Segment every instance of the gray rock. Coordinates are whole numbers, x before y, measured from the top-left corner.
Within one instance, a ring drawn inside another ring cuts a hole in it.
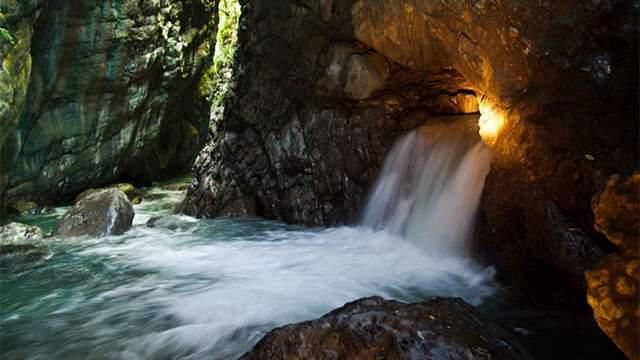
[[[181,219],[177,216],[170,215],[168,216],[163,216],[153,217],[149,219],[146,223],[147,227],[154,228],[163,228],[174,231],[179,230],[187,230],[197,225],[193,222],[187,221]]]
[[[53,232],[54,236],[68,237],[83,236],[101,237],[102,236],[123,234],[131,228],[134,215],[134,210],[132,204],[123,192],[114,188],[108,188],[106,189],[90,192],[83,197],[77,200],[72,209],[67,212],[57,223]]]
[[[44,235],[41,229],[36,226],[32,226],[14,222],[4,226],[0,227],[0,246],[17,245],[41,245]]]
[[[0,227],[0,269],[11,271],[20,271],[22,265],[30,265],[44,258],[48,254],[46,246],[43,242],[44,235],[41,229],[36,226],[32,226],[14,222],[4,226]]]
[[[496,325],[483,319],[472,306],[457,298],[437,298],[416,304],[406,304],[395,301],[386,301],[378,296],[357,300],[331,312],[318,319],[277,328],[265,336],[253,350],[243,356],[242,360],[261,359],[531,359],[514,337]]]

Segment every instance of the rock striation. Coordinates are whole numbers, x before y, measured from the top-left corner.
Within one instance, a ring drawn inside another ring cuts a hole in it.
[[[395,301],[388,301],[378,297],[370,297],[349,303],[315,320],[280,327],[270,332],[248,353],[240,358],[245,360],[258,359],[438,359],[526,359],[530,358],[513,337],[497,326],[481,318],[472,306],[457,298],[438,298],[415,304],[405,304]]]
[[[217,0],[160,1],[156,0],[106,2],[102,1],[36,0],[23,1],[9,0],[0,5],[0,65],[0,175],[0,194],[7,203],[25,199],[46,205],[71,198],[87,188],[105,185],[123,179],[144,182],[189,168],[206,137],[210,106],[197,93],[198,82],[213,56],[217,17]]]

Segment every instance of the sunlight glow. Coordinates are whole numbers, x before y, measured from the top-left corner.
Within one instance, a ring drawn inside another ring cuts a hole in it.
[[[489,145],[493,145],[500,133],[504,125],[505,121],[504,116],[501,111],[497,109],[494,105],[484,99],[480,104],[480,111],[481,115],[479,121],[479,128],[480,126],[479,134],[484,142]]]

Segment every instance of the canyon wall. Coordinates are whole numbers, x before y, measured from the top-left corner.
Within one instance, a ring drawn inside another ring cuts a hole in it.
[[[496,265],[503,280],[522,290],[525,299],[561,306],[586,305],[584,272],[615,248],[594,227],[591,198],[599,192],[610,174],[631,172],[638,163],[638,17],[634,1],[522,1],[518,2],[409,0],[399,1],[254,0],[243,3],[234,81],[223,114],[213,121],[210,141],[196,161],[195,178],[182,211],[200,217],[255,215],[310,225],[329,225],[356,221],[383,158],[396,136],[443,115],[476,111],[480,96],[505,119],[504,129],[492,145],[495,154],[480,214],[476,246],[478,255]]]
[[[198,83],[204,70],[210,63],[214,51],[218,1],[208,0],[169,1],[151,0],[138,1],[10,0],[0,4],[0,63],[0,124],[0,193],[7,204],[23,199],[48,204],[62,201],[89,187],[107,184],[120,179],[142,182],[187,170],[206,139],[209,106],[197,93]]]

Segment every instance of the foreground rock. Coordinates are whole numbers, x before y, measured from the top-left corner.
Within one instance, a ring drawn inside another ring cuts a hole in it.
[[[109,188],[90,192],[77,200],[72,209],[63,216],[56,225],[52,235],[57,236],[69,237],[78,236],[91,236],[95,237],[111,235],[119,235],[124,233],[131,228],[134,215],[134,210],[132,204],[123,192],[114,188]]]
[[[602,329],[630,359],[640,359],[640,254],[638,254],[640,221],[640,172],[637,172],[625,179],[617,175],[610,178],[603,192],[594,200],[593,207],[597,229],[606,235],[610,241],[620,248],[620,252],[609,255],[593,269],[586,274],[588,286],[588,302],[593,309],[596,321]]]
[[[333,311],[316,320],[289,325],[273,330],[260,341],[253,350],[241,358],[245,360],[256,359],[528,359],[529,357],[513,338],[502,329],[481,319],[473,307],[460,299],[448,298],[438,298],[417,304],[406,304],[395,301],[387,301],[377,296],[358,300]]]

